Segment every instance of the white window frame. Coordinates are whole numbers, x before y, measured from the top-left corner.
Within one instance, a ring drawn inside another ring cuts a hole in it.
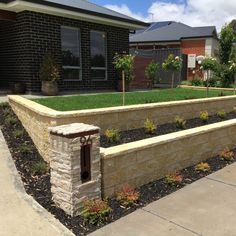
[[[106,35],[105,46],[105,67],[92,67],[91,65],[91,71],[94,70],[101,70],[105,71],[105,79],[93,79],[91,78],[92,81],[107,81],[108,79],[108,57],[107,53],[108,55],[107,50],[108,52],[107,47],[107,32],[104,31],[92,30],[90,32],[90,43],[91,41],[91,33],[94,32],[98,32]],[[91,44],[90,46],[90,53],[91,51]],[[92,59],[91,57],[90,60]]]
[[[81,33],[80,28],[68,26],[62,25],[61,28],[61,37],[62,35],[62,28],[69,29],[77,30],[79,38],[79,43],[78,47],[79,45],[80,55],[80,66],[66,66],[62,65],[62,69],[78,69],[79,71],[79,79],[66,79],[62,78],[64,82],[65,81],[82,81],[82,60],[81,43]],[[61,50],[62,48],[62,36],[61,38]]]

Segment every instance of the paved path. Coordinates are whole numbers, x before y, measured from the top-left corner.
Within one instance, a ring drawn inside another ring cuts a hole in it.
[[[25,191],[10,154],[7,146],[4,139],[1,130],[0,133],[0,152],[1,150],[0,159],[0,236],[72,236],[73,234],[51,215],[28,195],[27,195]]]
[[[236,236],[236,164],[233,164],[186,187],[139,210],[91,234],[90,236],[194,236],[198,235],[209,236]]]

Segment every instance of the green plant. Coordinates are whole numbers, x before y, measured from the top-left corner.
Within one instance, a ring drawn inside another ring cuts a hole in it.
[[[224,119],[226,118],[226,112],[223,110],[221,110],[216,113],[216,114],[219,118]]]
[[[192,84],[190,80],[183,80],[182,82],[181,80],[181,85],[191,86]]]
[[[217,60],[215,58],[209,57],[205,57],[202,62],[201,65],[202,69],[205,71],[210,71],[208,70],[212,71],[216,71],[216,70],[218,66]]]
[[[108,142],[118,142],[120,138],[119,130],[117,129],[107,129],[105,132],[105,137],[106,137]]]
[[[231,151],[230,150],[227,146],[223,151],[219,153],[220,158],[227,161],[232,161],[234,158],[234,153]]]
[[[165,70],[173,72],[172,73],[172,75],[171,88],[175,87],[174,86],[174,78],[175,72],[180,70],[182,66],[182,58],[178,57],[180,56],[175,56],[172,54],[170,54],[167,58],[162,64],[162,68]]]
[[[23,136],[25,132],[23,129],[18,129],[13,131],[13,135],[15,138],[19,138]]]
[[[201,111],[199,117],[203,122],[207,122],[209,118],[209,115],[207,111]]]
[[[195,166],[195,170],[201,172],[206,172],[210,171],[210,167],[208,163],[204,163],[202,162],[200,163]]]
[[[177,128],[184,129],[186,124],[186,121],[183,117],[177,116],[175,118],[175,123]]]
[[[114,59],[113,64],[114,64],[116,69],[120,72],[124,71],[125,75],[125,80],[128,81],[132,81],[134,78],[134,60],[135,56],[128,54],[116,54],[114,57]]]
[[[154,82],[155,78],[156,78],[157,72],[159,68],[159,63],[157,63],[153,61],[151,61],[151,63],[146,67],[145,74],[148,79]]]
[[[42,62],[40,66],[40,68],[39,77],[41,81],[55,81],[59,80],[60,77],[59,72],[58,65],[54,57],[51,53],[47,53],[43,58]]]
[[[10,116],[8,117],[12,116],[11,117],[13,116],[13,112],[10,107],[5,107],[3,110],[3,115],[6,116]]]
[[[42,161],[39,161],[35,163],[32,165],[32,174],[35,175],[41,175],[46,174],[49,168],[46,162]]]
[[[9,106],[7,102],[3,102],[5,103],[0,103],[0,109],[4,109],[9,108]]]
[[[12,126],[16,124],[17,122],[17,118],[13,117],[15,116],[9,115],[8,115],[5,120],[5,124],[9,126]]]
[[[119,203],[123,206],[127,208],[133,205],[139,200],[140,194],[136,189],[132,187],[127,184],[122,187],[121,191],[116,194],[116,198]]]
[[[24,145],[19,146],[18,151],[22,154],[26,155],[27,154],[31,154],[33,150],[32,151],[32,147],[27,144],[22,144]]]
[[[203,86],[203,82],[202,78],[201,78],[198,76],[194,76],[194,77],[191,81],[191,85],[194,86]]]
[[[91,200],[86,200],[83,205],[83,210],[82,208],[81,216],[84,217],[85,221],[86,221],[90,224],[95,225],[99,225],[99,224],[104,222],[109,215],[109,213],[113,210],[108,206],[107,202],[99,199],[95,199]]]
[[[165,178],[165,182],[170,185],[175,186],[177,186],[181,184],[183,180],[183,176],[182,175],[178,173],[174,173],[174,174],[167,175]]]
[[[148,119],[146,119],[146,121],[144,123],[144,128],[146,132],[147,133],[151,134],[155,133],[155,132],[157,129],[157,127],[154,123],[154,122]]]

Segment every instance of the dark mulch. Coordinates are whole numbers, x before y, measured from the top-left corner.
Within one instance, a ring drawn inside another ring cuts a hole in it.
[[[32,168],[33,164],[39,161],[43,161],[42,157],[39,154],[27,132],[25,131],[21,137],[16,137],[15,130],[24,130],[21,124],[12,111],[6,104],[6,106],[0,105],[0,126],[5,138],[7,142],[16,166],[24,184],[27,193],[35,198],[36,201],[55,216],[58,220],[77,235],[86,235],[91,232],[126,215],[127,215],[139,208],[144,206],[169,194],[203,177],[228,165],[234,162],[234,161],[229,162],[221,160],[218,156],[207,160],[206,162],[211,166],[211,171],[205,173],[201,172],[201,173],[195,171],[194,167],[187,168],[179,172],[184,178],[183,182],[179,185],[175,186],[171,186],[166,183],[164,178],[163,179],[150,183],[139,188],[140,194],[140,199],[138,203],[129,209],[122,208],[114,198],[108,200],[109,205],[113,211],[109,216],[105,224],[97,226],[89,225],[85,223],[82,217],[70,217],[62,210],[56,207],[52,199],[50,180],[50,171],[43,175],[32,175]],[[30,148],[30,153],[22,153],[19,148],[25,145]],[[16,120],[9,123],[9,117],[13,118]],[[234,151],[236,155],[236,148]]]
[[[181,131],[182,129],[176,127],[175,123],[169,123],[161,125],[158,126],[156,131],[152,134],[150,134],[146,133],[144,128],[134,129],[120,132],[120,138],[118,142],[108,142],[106,137],[105,135],[101,136],[101,146],[105,148],[106,148],[122,144],[136,141],[144,139],[158,136],[174,132]],[[209,120],[207,122],[203,122],[200,118],[195,118],[187,120],[185,128],[186,129],[194,128],[202,126],[219,122],[236,118],[236,113],[234,112],[229,112],[231,113],[227,113],[227,115],[225,119],[220,118],[216,115],[209,116]]]

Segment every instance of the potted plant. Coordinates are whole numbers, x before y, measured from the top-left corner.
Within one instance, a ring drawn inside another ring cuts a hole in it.
[[[173,54],[170,54],[166,60],[164,61],[162,65],[163,69],[167,71],[171,71],[172,72],[171,87],[173,90],[174,86],[175,72],[179,71],[181,69],[182,65],[182,59],[178,56],[175,57]]]
[[[39,76],[42,83],[41,92],[42,90],[43,95],[50,96],[54,96],[58,95],[59,90],[57,81],[60,79],[58,66],[52,54],[48,53],[44,56],[42,63],[40,67],[40,72]]]
[[[146,67],[145,74],[147,78],[149,81],[148,87],[152,89],[154,85],[155,80],[157,75],[157,72],[159,68],[159,64],[153,61],[151,61],[151,63]]]
[[[130,87],[130,83],[134,78],[134,60],[135,56],[128,54],[116,54],[114,58],[114,62],[115,67],[118,71],[120,74],[124,73],[125,81],[125,91],[129,91]],[[122,79],[118,80],[118,91],[122,91]]]

